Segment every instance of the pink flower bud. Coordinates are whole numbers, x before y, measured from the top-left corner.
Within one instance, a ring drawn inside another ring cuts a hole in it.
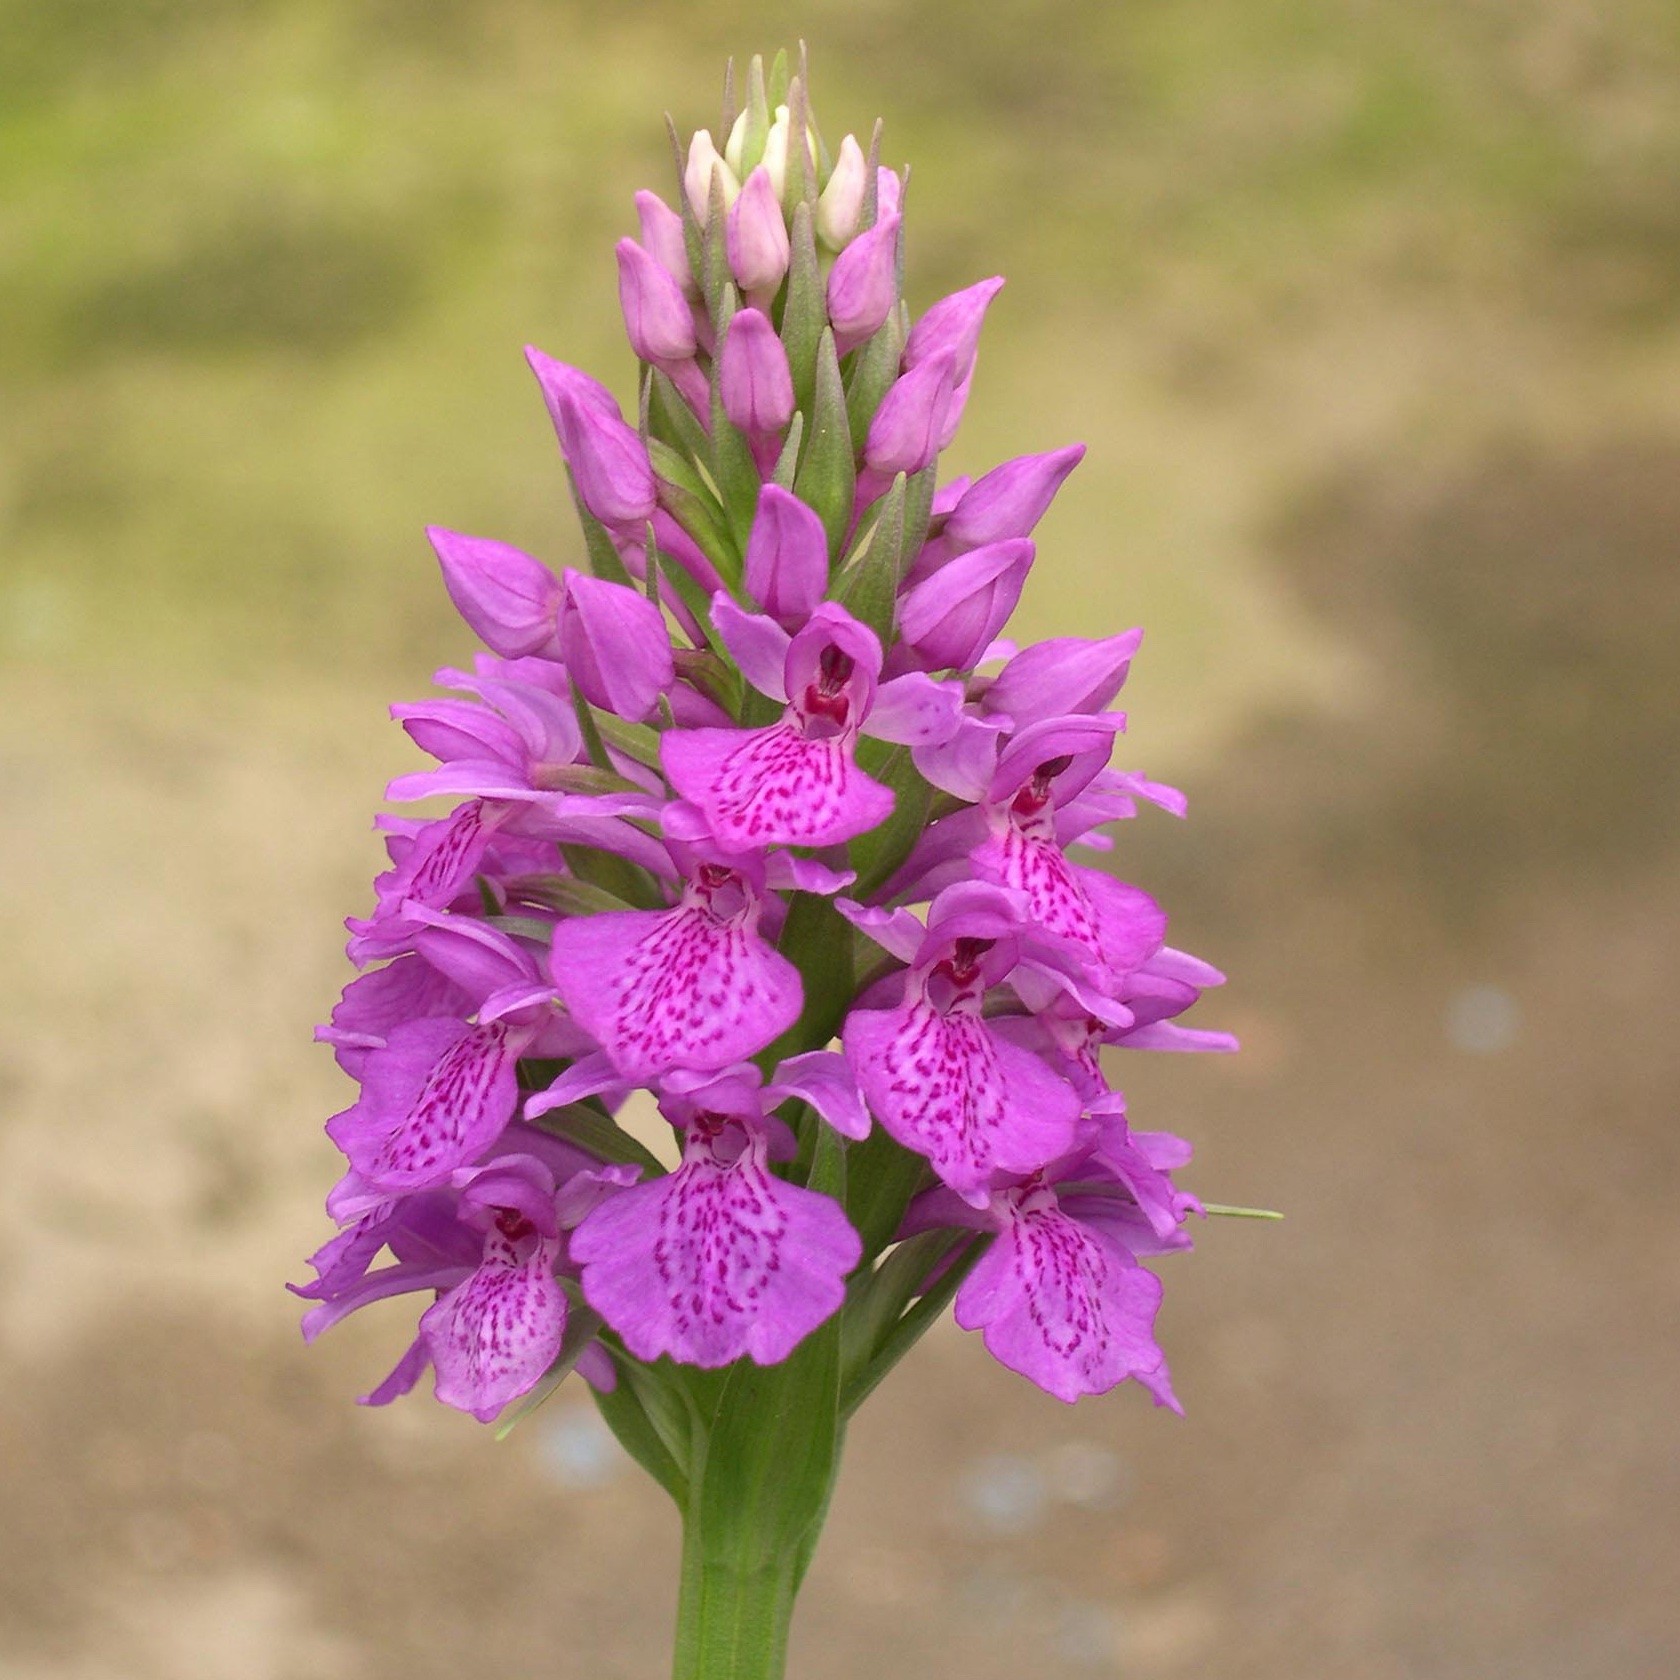
[[[682,218],[656,194],[643,190],[635,194],[642,246],[671,276],[687,294],[695,288],[689,265]]]
[[[780,432],[788,425],[794,410],[794,397],[787,355],[768,317],[753,307],[738,311],[727,326],[719,364],[719,385],[724,410],[731,422],[751,437]]]
[[[939,453],[939,441],[956,384],[954,353],[948,350],[904,372],[888,390],[871,423],[865,448],[866,465],[880,474],[915,473],[927,466]]]
[[[753,170],[729,214],[727,229],[727,250],[730,267],[738,283],[749,296],[774,295],[788,269],[790,254],[789,236],[777,193],[768,169],[762,164]]]
[[[828,548],[825,530],[817,513],[798,497],[771,482],[761,489],[745,559],[745,580],[748,591],[771,616],[790,629],[804,622],[821,601],[828,582]]]
[[[904,354],[904,365],[908,370],[946,351],[953,353],[956,366],[955,383],[961,386],[973,370],[981,328],[987,308],[1004,283],[1000,276],[980,282],[937,302],[929,308],[912,329]]]
[[[437,555],[450,598],[466,622],[490,650],[511,659],[554,650],[557,611],[562,592],[560,582],[542,562],[509,545],[429,526],[426,533]]]
[[[894,171],[882,167],[877,169],[877,220],[901,213],[902,181]]]
[[[818,237],[832,250],[842,250],[855,237],[863,203],[867,171],[866,159],[855,137],[849,134],[842,140],[834,169],[818,200],[815,225]]]
[[[579,498],[593,516],[609,526],[640,526],[653,512],[657,498],[653,472],[641,437],[623,421],[614,398],[596,381],[528,346],[527,359],[539,381],[565,457],[576,481]]]
[[[1008,714],[1018,728],[1066,714],[1103,712],[1122,687],[1143,634],[1135,629],[1102,639],[1058,638],[1032,645],[1013,657],[989,686],[983,701],[986,712]]]
[[[691,309],[677,281],[655,258],[634,241],[623,238],[616,247],[620,301],[630,345],[641,360],[661,364],[692,359],[697,347]]]
[[[1035,545],[1028,539],[1013,539],[978,548],[957,558],[908,591],[900,603],[899,622],[902,639],[924,669],[969,671],[978,663],[1016,606],[1035,553]]]
[[[564,578],[564,595],[559,614],[559,639],[567,671],[579,691],[590,703],[631,721],[641,721],[651,713],[660,694],[675,681],[669,636],[660,610],[638,590],[568,569]]]
[[[1008,460],[981,477],[958,502],[945,525],[944,536],[954,553],[1002,540],[1030,535],[1049,507],[1060,486],[1085,455],[1085,445],[1079,443],[1056,451]]]
[[[836,260],[827,285],[827,309],[842,352],[869,337],[883,325],[897,299],[897,258],[900,217],[896,212],[882,217],[873,227],[853,240]]]

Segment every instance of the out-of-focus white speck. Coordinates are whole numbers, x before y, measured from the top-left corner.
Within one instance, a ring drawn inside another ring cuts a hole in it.
[[[552,1480],[567,1490],[584,1490],[604,1486],[616,1477],[624,1463],[619,1447],[604,1422],[591,1410],[576,1408],[559,1411],[540,1425],[537,1446],[540,1463]]]
[[[1056,1445],[1044,1457],[1045,1472],[1051,1492],[1060,1501],[1090,1510],[1109,1508],[1123,1501],[1130,1492],[1130,1476],[1119,1454],[1098,1442],[1087,1440],[1073,1440]]]
[[[997,1534],[1018,1534],[1036,1527],[1044,1516],[1051,1495],[1044,1473],[1030,1460],[1017,1455],[999,1454],[976,1460],[964,1471],[959,1484],[959,1495],[964,1508],[986,1528]]]
[[[1515,999],[1500,987],[1489,984],[1474,984],[1460,989],[1449,999],[1446,1024],[1448,1038],[1456,1048],[1471,1054],[1494,1054],[1509,1048],[1521,1029],[1521,1009]]]

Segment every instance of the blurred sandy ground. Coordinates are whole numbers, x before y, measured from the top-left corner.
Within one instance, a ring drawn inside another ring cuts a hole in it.
[[[808,33],[829,136],[886,115],[889,158],[912,161],[914,302],[997,269],[1012,280],[994,311],[958,466],[1085,437],[1092,454],[1049,521],[1026,620],[1035,633],[1147,624],[1128,761],[1190,787],[1193,821],[1140,820],[1119,858],[1177,911],[1176,937],[1236,977],[1204,1013],[1248,1040],[1236,1062],[1128,1061],[1135,1112],[1195,1137],[1204,1195],[1287,1208],[1286,1226],[1218,1225],[1172,1273],[1162,1326],[1190,1417],[1176,1422],[1125,1393],[1068,1412],[993,1367],[956,1331],[936,1335],[863,1416],[796,1640],[798,1676],[1207,1676],[1219,1680],[1659,1680],[1680,1671],[1675,1002],[1680,983],[1680,14],[1662,0],[1319,4],[1296,0],[938,6],[568,8],[485,0],[0,0],[0,1358],[0,1672],[10,1680],[248,1680],[660,1673],[676,1524],[570,1395],[504,1443],[421,1400],[373,1414],[349,1402],[402,1344],[404,1309],[354,1322],[306,1358],[281,1284],[317,1239],[340,1078],[307,1037],[344,978],[336,919],[365,905],[378,788],[412,758],[382,712],[464,651],[418,533],[430,520],[574,555],[550,434],[517,352],[526,338],[623,381],[610,253],[636,185],[667,179],[659,112],[707,122],[721,55]]]

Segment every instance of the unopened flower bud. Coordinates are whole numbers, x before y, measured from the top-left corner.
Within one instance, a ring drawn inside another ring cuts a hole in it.
[[[427,534],[440,563],[446,590],[463,619],[493,652],[512,659],[554,650],[556,615],[562,591],[560,582],[542,562],[507,544],[461,534],[439,527],[428,527]]]
[[[905,593],[900,605],[899,624],[902,638],[924,669],[970,670],[979,662],[1016,606],[1035,553],[1035,545],[1025,538],[982,546],[957,558]]]
[[[1077,444],[1056,451],[1012,459],[986,473],[967,491],[949,515],[943,534],[954,553],[1015,537],[1029,536],[1049,507],[1060,486],[1085,455],[1085,445]]]
[[[685,191],[698,222],[704,228],[709,218],[711,190],[714,173],[721,172],[725,208],[733,204],[741,189],[737,177],[717,151],[707,130],[696,131],[691,141],[684,178]]]
[[[907,370],[946,351],[953,353],[956,367],[956,383],[961,386],[973,369],[981,329],[987,307],[1005,282],[999,276],[976,283],[933,304],[914,325],[906,345],[903,362]]]
[[[791,628],[805,621],[821,601],[828,583],[828,544],[821,518],[800,498],[770,482],[761,490],[745,559],[745,580],[748,591],[769,615]]]
[[[755,167],[729,213],[727,228],[727,251],[731,270],[743,291],[754,298],[774,294],[788,269],[791,246],[776,187],[766,165]]]
[[[733,425],[752,437],[781,432],[793,418],[794,396],[787,354],[768,317],[755,308],[744,308],[733,316],[726,330],[719,363],[719,387],[724,410]]]
[[[641,721],[651,713],[660,694],[675,682],[670,639],[660,610],[638,590],[568,569],[564,579],[564,595],[559,614],[559,641],[568,674],[587,701],[630,721]]]
[[[882,166],[877,171],[877,220],[901,212],[902,182],[898,174]]]
[[[766,142],[762,163],[768,172],[777,200],[781,198],[786,179],[790,123],[790,114],[786,105],[777,105]]]
[[[527,358],[540,383],[562,450],[575,479],[580,500],[593,516],[609,526],[641,526],[656,506],[655,479],[641,436],[623,421],[614,398],[596,381],[528,346]]]
[[[874,226],[851,242],[835,261],[827,286],[827,309],[842,352],[872,335],[885,323],[897,298],[897,257],[900,217],[895,213],[882,217]]]
[[[815,227],[819,239],[832,250],[841,250],[855,237],[863,203],[867,171],[866,159],[855,137],[849,134],[842,139],[833,171],[818,200]]]
[[[1121,690],[1142,637],[1142,630],[1135,629],[1103,639],[1057,638],[1030,646],[1013,657],[988,688],[983,702],[987,712],[1008,714],[1018,728],[1066,714],[1101,713]]]
[[[686,295],[695,288],[689,265],[682,218],[655,193],[644,190],[635,194],[642,246],[678,284]]]
[[[728,166],[739,180],[743,175],[745,139],[750,113],[744,107],[737,115],[727,136],[723,155]]]
[[[617,245],[619,292],[622,312],[631,346],[640,360],[660,364],[682,361],[694,357],[697,346],[691,309],[676,279],[653,256],[634,241],[626,238]]]
[[[768,170],[778,202],[785,198],[790,144],[790,114],[787,105],[779,105],[775,108],[761,163]],[[815,138],[808,125],[805,138],[808,170],[814,171],[817,163],[817,151]]]
[[[882,474],[917,473],[938,456],[940,438],[956,385],[955,354],[948,350],[903,373],[888,390],[871,423],[865,447],[866,465]]]

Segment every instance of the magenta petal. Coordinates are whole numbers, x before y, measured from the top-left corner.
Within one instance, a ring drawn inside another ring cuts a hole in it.
[[[725,331],[718,367],[719,392],[726,415],[735,427],[755,438],[782,432],[792,418],[795,400],[787,354],[768,317],[757,309],[745,308],[733,315]]]
[[[622,1192],[599,1205],[571,1237],[570,1256],[581,1265],[584,1296],[640,1359],[669,1355],[683,1363],[714,1369],[744,1356],[761,1365],[778,1363],[843,1303],[845,1277],[861,1256],[860,1240],[833,1199],[777,1180],[764,1166],[762,1140],[756,1140],[731,1161],[704,1138],[693,1138],[678,1172]]]
[[[1087,889],[1087,878],[1098,874],[1072,865],[1054,841],[1034,838],[1011,826],[1001,836],[989,839],[971,855],[978,876],[1025,895],[1034,923],[1047,933],[1070,940],[1096,958],[1102,951],[1098,912]]]
[[[358,1172],[374,1187],[389,1191],[411,1191],[443,1183],[455,1169],[474,1161],[498,1136],[512,1116],[517,1094],[515,1067],[520,1036],[503,1021],[473,1028],[460,1021],[426,1019],[401,1026],[392,1031],[386,1049],[371,1056],[365,1066],[363,1092],[356,1106],[329,1122],[328,1131]]]
[[[914,325],[904,352],[904,366],[909,370],[940,356],[949,355],[955,364],[954,383],[960,384],[967,380],[973,368],[982,324],[990,303],[1006,282],[1000,277],[989,278],[935,302]]]
[[[448,904],[472,877],[499,823],[500,815],[478,802],[465,804],[421,833],[398,871],[406,897],[436,908]]]
[[[536,962],[527,949],[517,944],[507,935],[477,919],[431,912],[419,917],[425,924],[415,937],[416,950],[441,973],[449,977],[479,1005],[493,993],[522,982],[535,981],[537,974]]]
[[[854,1010],[843,1031],[844,1051],[873,1113],[898,1141],[926,1156],[943,1182],[972,1200],[982,1195],[994,1171],[1029,1172],[1068,1150],[1081,1104],[1075,1090],[1029,1052],[1000,1038],[978,1014],[941,1014],[925,1001],[891,1010]]]
[[[1046,1192],[1020,1207],[958,1292],[955,1317],[963,1329],[983,1329],[986,1349],[1003,1364],[1065,1402],[1108,1391],[1130,1376],[1165,1379],[1164,1361],[1152,1333],[1162,1291],[1158,1278],[1138,1265],[1114,1241],[1065,1215]]]
[[[552,1273],[558,1243],[542,1240],[534,1241],[530,1255],[520,1260],[514,1243],[495,1231],[486,1240],[483,1262],[472,1275],[433,1304],[420,1319],[421,1334],[436,1370],[436,1398],[489,1423],[510,1402],[533,1388],[558,1355],[567,1316],[566,1296]]]
[[[641,360],[655,363],[676,362],[693,357],[697,347],[693,317],[683,290],[671,273],[648,251],[634,241],[624,238],[617,246],[619,297],[630,345]]]
[[[699,906],[686,905],[670,911],[602,913],[561,922],[555,929],[552,967],[555,984],[572,1016],[598,1041],[622,1074],[641,1081],[675,1067],[712,1070],[751,1056],[797,1020],[803,995],[797,970],[744,924],[718,919]]]
[[[424,1339],[417,1336],[405,1351],[392,1371],[373,1389],[358,1399],[359,1404],[372,1407],[383,1407],[412,1391],[430,1362]]]
[[[1016,606],[1035,555],[1033,542],[1020,538],[985,545],[958,556],[912,588],[901,598],[899,620],[902,637],[926,668],[967,671],[977,666]]]
[[[1002,540],[1030,535],[1047,510],[1061,484],[1085,455],[1085,445],[1079,443],[1051,453],[1015,458],[996,467],[976,481],[951,512],[944,534],[947,541],[958,552]]]
[[[771,616],[746,612],[725,593],[720,592],[714,596],[709,615],[725,647],[751,685],[760,692],[778,700],[787,699],[784,673],[790,641],[788,633]]]
[[[579,497],[593,515],[609,526],[627,526],[637,530],[656,507],[656,485],[647,451],[637,432],[623,421],[616,402],[600,383],[528,346],[527,359],[539,381],[565,458],[575,478]]]
[[[843,353],[876,332],[887,319],[898,297],[897,260],[900,217],[896,212],[882,215],[869,230],[853,239],[836,260],[827,284],[827,312]]]
[[[963,690],[957,681],[937,681],[920,672],[910,672],[881,684],[862,730],[872,737],[915,747],[937,747],[956,736],[963,722]]]
[[[1098,870],[1073,865],[1074,873],[1095,913],[1098,945],[1105,967],[1118,978],[1145,964],[1162,946],[1169,918],[1156,900],[1141,889]]]
[[[1001,742],[1007,726],[1003,719],[981,719],[964,714],[959,717],[956,732],[945,742],[913,749],[912,758],[920,774],[936,787],[967,803],[982,799],[995,776]]]
[[[778,196],[767,168],[761,164],[750,173],[728,215],[726,226],[726,246],[730,269],[744,292],[750,295],[773,293],[788,270],[790,255],[789,237]]]
[[[465,991],[419,955],[402,955],[385,967],[365,973],[349,983],[331,1015],[329,1026],[317,1030],[317,1039],[332,1044],[340,1066],[358,1080],[372,1050],[382,1047],[391,1030],[408,1021],[429,1017],[461,1018],[470,1013],[474,1003]]]
[[[1110,703],[1123,685],[1143,634],[1136,629],[1103,639],[1056,638],[1027,647],[1010,659],[988,690],[984,700],[988,710],[1007,713],[1019,728],[1064,714],[1099,712]]]
[[[638,590],[569,569],[565,576],[565,596],[559,622],[559,639],[570,676],[588,701],[630,721],[641,721],[651,713],[660,694],[672,686],[675,679],[670,639],[660,609]]]
[[[813,740],[789,722],[757,730],[707,729],[662,734],[660,758],[674,789],[702,811],[711,830],[722,845],[738,851],[769,845],[823,846],[846,840],[874,828],[892,812],[894,797],[890,790],[863,773],[855,764],[851,739],[843,735]]]
[[[867,466],[882,474],[917,473],[933,461],[940,451],[940,443],[958,379],[953,353],[947,352],[910,368],[891,385],[872,420],[864,449]]]
[[[828,583],[829,559],[826,533],[819,517],[803,500],[775,484],[765,484],[760,494],[745,559],[745,579],[748,591],[770,615],[784,624],[802,622],[818,607]]]
[[[427,534],[436,553],[450,598],[461,616],[487,646],[510,659],[542,652],[552,644],[560,592],[559,582],[547,566],[510,545],[458,533],[439,527],[428,527]]]
[[[840,1052],[817,1050],[786,1059],[776,1067],[766,1094],[768,1107],[791,1097],[806,1101],[830,1125],[848,1139],[860,1140],[870,1133],[870,1117],[848,1063]]]
[[[685,289],[692,284],[682,219],[654,192],[642,190],[633,195],[638,217],[641,246]]]

